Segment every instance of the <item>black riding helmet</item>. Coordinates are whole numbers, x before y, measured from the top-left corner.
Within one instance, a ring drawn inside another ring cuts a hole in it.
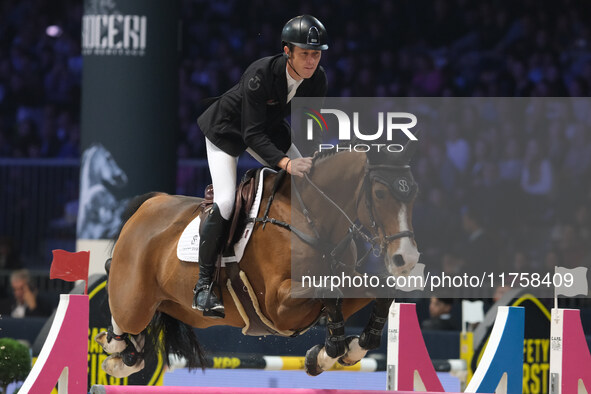
[[[328,38],[326,30],[323,24],[317,19],[310,15],[302,15],[293,18],[287,22],[283,28],[281,36],[282,45],[292,44],[304,49],[323,50],[328,49]]]

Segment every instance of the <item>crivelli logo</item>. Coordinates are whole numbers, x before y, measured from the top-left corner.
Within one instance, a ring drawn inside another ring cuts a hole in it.
[[[118,11],[115,0],[87,0],[82,23],[82,55],[100,55],[144,56],[146,48],[147,28],[147,17],[143,15],[124,15]]]
[[[402,133],[410,140],[418,141],[414,134],[409,130],[417,125],[417,119],[414,114],[406,112],[378,112],[377,117],[377,131],[368,132],[368,130],[362,131],[359,124],[360,115],[359,112],[352,112],[352,122],[350,116],[344,111],[337,109],[330,109],[324,108],[317,111],[310,108],[304,108],[304,114],[309,117],[307,120],[307,131],[306,138],[310,141],[314,140],[315,129],[321,132],[328,131],[328,126],[325,118],[322,114],[330,114],[335,116],[338,124],[338,136],[339,144],[335,149],[360,152],[367,152],[370,150],[394,152],[399,152],[403,150],[404,146],[396,143],[392,143],[395,133]],[[334,149],[336,145],[328,143],[323,143],[319,145],[319,151]],[[345,144],[353,140],[360,141],[368,141],[365,143]],[[363,116],[370,116],[366,114]]]

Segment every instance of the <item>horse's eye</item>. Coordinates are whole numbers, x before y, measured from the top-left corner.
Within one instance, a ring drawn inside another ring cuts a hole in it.
[[[384,199],[386,196],[386,192],[387,191],[379,189],[381,190],[375,190],[375,195],[377,199]]]

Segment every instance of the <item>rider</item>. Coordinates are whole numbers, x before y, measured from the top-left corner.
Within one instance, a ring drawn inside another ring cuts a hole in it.
[[[235,198],[238,156],[246,150],[263,165],[286,170],[289,174],[301,177],[310,171],[312,158],[302,156],[291,140],[290,127],[285,119],[291,112],[289,102],[296,95],[302,97],[324,97],[327,90],[327,79],[323,68],[318,66],[322,52],[328,48],[326,29],[318,19],[309,15],[301,15],[289,20],[283,28],[281,36],[283,53],[257,60],[248,67],[237,84],[217,99],[198,119],[198,123],[206,138],[207,157],[214,190],[214,203],[201,227],[199,250],[199,279],[194,290],[193,308],[204,312],[204,316],[225,317],[224,305],[210,288],[217,258],[223,246],[232,212]]]

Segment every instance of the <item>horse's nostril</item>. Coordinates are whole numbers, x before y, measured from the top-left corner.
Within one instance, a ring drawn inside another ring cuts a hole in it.
[[[403,256],[400,254],[395,254],[394,257],[394,263],[397,267],[401,267],[405,265],[405,262]]]

